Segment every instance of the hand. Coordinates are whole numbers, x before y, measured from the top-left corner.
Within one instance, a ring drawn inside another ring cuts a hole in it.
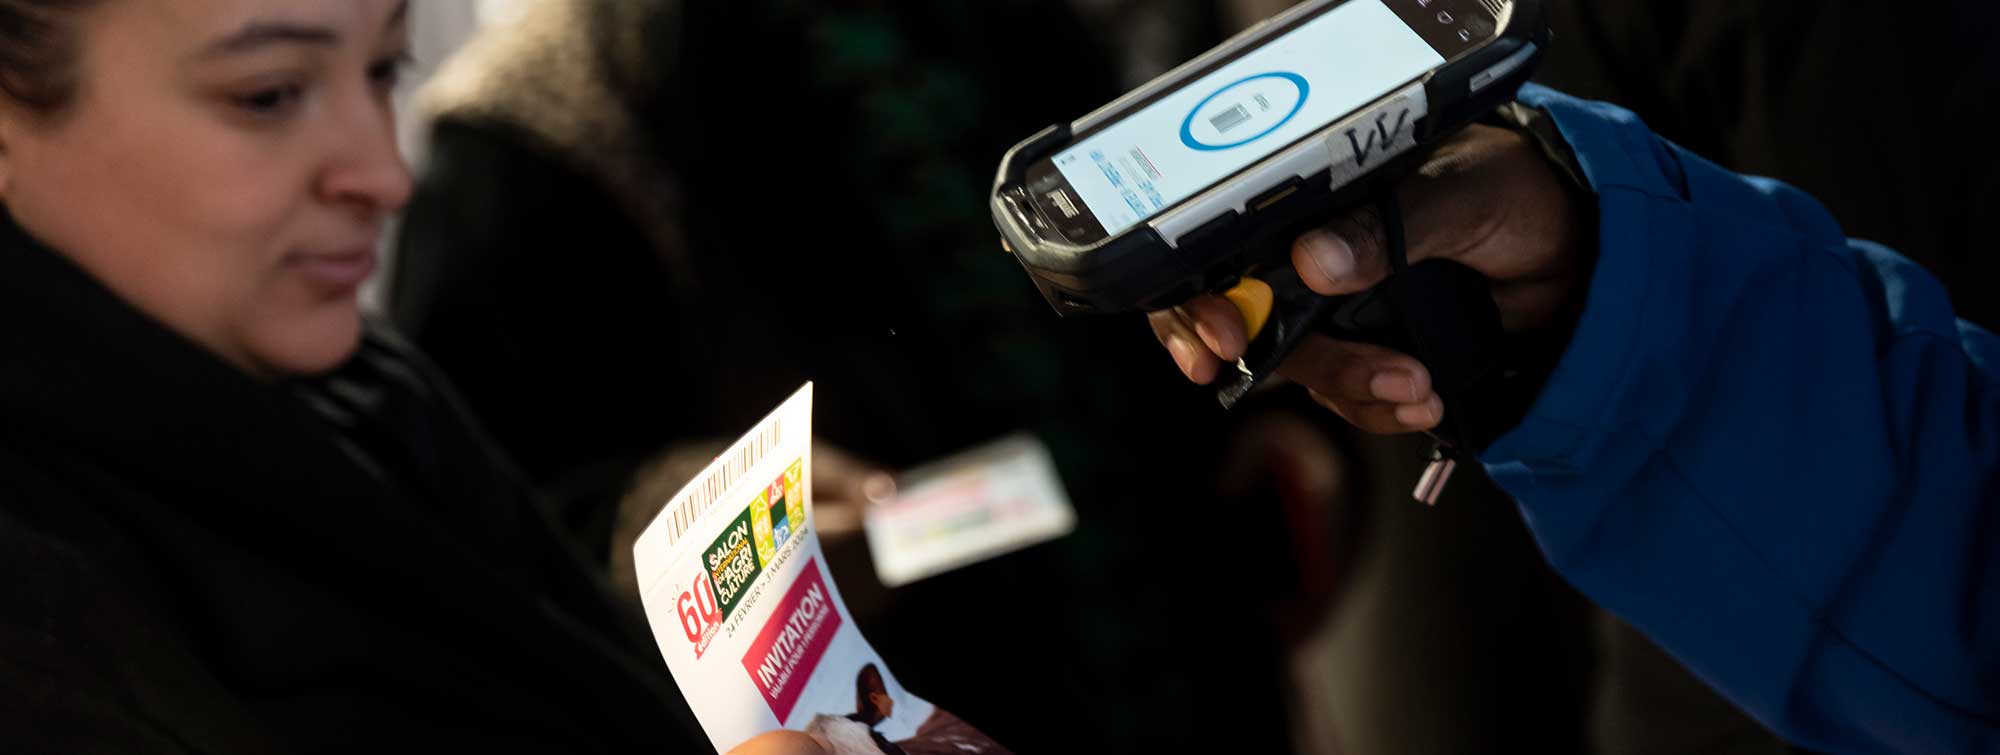
[[[1509,129],[1474,124],[1441,146],[1420,169],[1395,189],[1405,217],[1407,258],[1411,262],[1434,257],[1454,259],[1489,277],[1505,330],[1517,334],[1557,326],[1564,310],[1587,284],[1586,240],[1578,211],[1554,169],[1528,137]],[[1410,356],[1380,347],[1311,335],[1302,341],[1278,372],[1308,388],[1317,401],[1364,430],[1381,434],[1434,429],[1445,411],[1422,364]],[[1375,286],[1391,272],[1380,221],[1372,208],[1356,211],[1299,237],[1290,252],[1301,281],[1321,295],[1354,294]],[[1191,381],[1210,383],[1225,363],[1241,358],[1248,344],[1242,315],[1227,300],[1211,294],[1148,316],[1155,335]]]
[[[636,600],[638,596],[631,548],[640,535],[679,489],[730,446],[724,439],[673,445],[636,472],[633,485],[619,502],[610,544],[612,582],[622,593]],[[832,446],[814,440],[813,499],[815,503],[813,517],[822,545],[832,545],[859,540],[865,506],[894,497],[896,484],[886,472]]]
[[[822,540],[839,540],[854,537],[861,532],[865,507],[894,498],[896,486],[892,476],[885,471],[829,444],[815,441],[813,479],[814,520]]]
[[[731,749],[727,755],[826,755],[833,752],[833,748],[805,733],[780,729],[761,734]]]

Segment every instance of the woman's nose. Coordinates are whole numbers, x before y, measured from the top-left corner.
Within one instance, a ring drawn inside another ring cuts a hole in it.
[[[320,190],[327,201],[362,209],[372,214],[394,212],[407,204],[413,190],[411,173],[400,152],[397,142],[393,115],[387,110],[385,101],[371,100],[369,108],[355,108],[363,111],[339,119],[338,133],[332,142],[336,146],[322,174]]]

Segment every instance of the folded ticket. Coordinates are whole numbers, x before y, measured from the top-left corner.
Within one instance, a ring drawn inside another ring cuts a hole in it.
[[[1020,434],[908,472],[898,480],[898,497],[868,508],[864,519],[870,550],[880,580],[891,588],[1067,535],[1075,526],[1076,518],[1047,447],[1035,437]]]
[[[758,735],[781,728],[805,732],[833,753],[1002,753],[1006,751],[955,716],[909,693],[858,631],[825,564],[811,519],[811,384],[807,385],[676,494],[635,543],[633,553],[641,596],[654,637],[680,689],[715,747],[725,752]]]

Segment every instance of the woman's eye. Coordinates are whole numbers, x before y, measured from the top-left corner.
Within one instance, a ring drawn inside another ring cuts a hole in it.
[[[299,85],[285,85],[260,90],[233,98],[236,106],[259,115],[270,116],[284,114],[302,99],[305,89]]]

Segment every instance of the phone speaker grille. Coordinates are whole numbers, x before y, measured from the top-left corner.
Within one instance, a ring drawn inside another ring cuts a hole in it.
[[[1487,11],[1496,19],[1505,18],[1506,12],[1507,0],[1479,0],[1481,6]]]

